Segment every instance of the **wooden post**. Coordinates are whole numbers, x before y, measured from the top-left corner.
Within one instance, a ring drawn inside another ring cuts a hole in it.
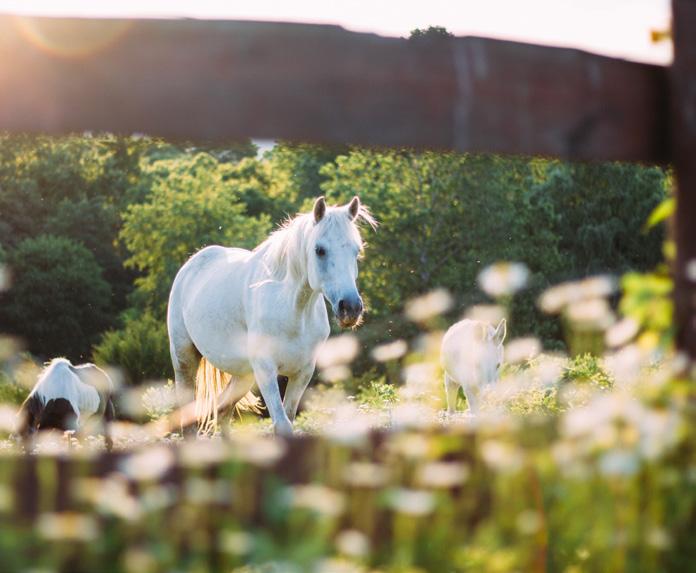
[[[696,0],[673,0],[674,63],[671,72],[671,100],[672,154],[676,176],[676,190],[677,206],[674,233],[677,251],[674,273],[674,290],[676,338],[676,346],[689,357],[692,364],[696,362]]]

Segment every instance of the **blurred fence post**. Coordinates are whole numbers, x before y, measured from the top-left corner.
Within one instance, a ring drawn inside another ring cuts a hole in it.
[[[677,206],[675,219],[676,263],[674,270],[674,316],[677,348],[687,354],[691,362],[696,361],[696,0],[673,0],[674,61],[671,72],[672,156],[675,169]]]

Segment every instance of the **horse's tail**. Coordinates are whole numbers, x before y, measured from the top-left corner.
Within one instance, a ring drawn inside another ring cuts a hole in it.
[[[195,388],[195,410],[199,431],[208,433],[214,431],[217,425],[219,409],[228,405],[219,403],[221,392],[231,383],[235,383],[232,376],[214,367],[204,356],[200,362],[196,377]],[[233,406],[238,413],[245,411],[260,413],[262,409],[261,400],[250,391]]]

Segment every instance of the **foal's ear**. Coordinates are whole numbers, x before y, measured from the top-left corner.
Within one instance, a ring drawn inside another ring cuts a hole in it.
[[[321,197],[317,198],[314,204],[313,210],[314,220],[316,224],[324,217],[326,210],[326,204],[325,199],[322,195]]]
[[[493,334],[493,340],[496,345],[502,344],[505,338],[506,334],[506,320],[504,317],[499,323],[496,328]]]
[[[360,200],[358,196],[354,196],[349,204],[348,209],[350,216],[354,221],[358,215],[360,208]]]

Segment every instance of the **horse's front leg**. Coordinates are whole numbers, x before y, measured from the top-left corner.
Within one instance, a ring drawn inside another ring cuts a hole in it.
[[[315,368],[313,363],[309,368],[303,370],[294,377],[288,380],[283,403],[285,412],[289,420],[294,421],[300,401],[310,381]]]
[[[275,433],[282,435],[292,435],[292,424],[283,407],[277,378],[279,373],[277,367],[271,360],[259,360],[252,361],[252,366],[255,378],[260,391],[273,422]]]

